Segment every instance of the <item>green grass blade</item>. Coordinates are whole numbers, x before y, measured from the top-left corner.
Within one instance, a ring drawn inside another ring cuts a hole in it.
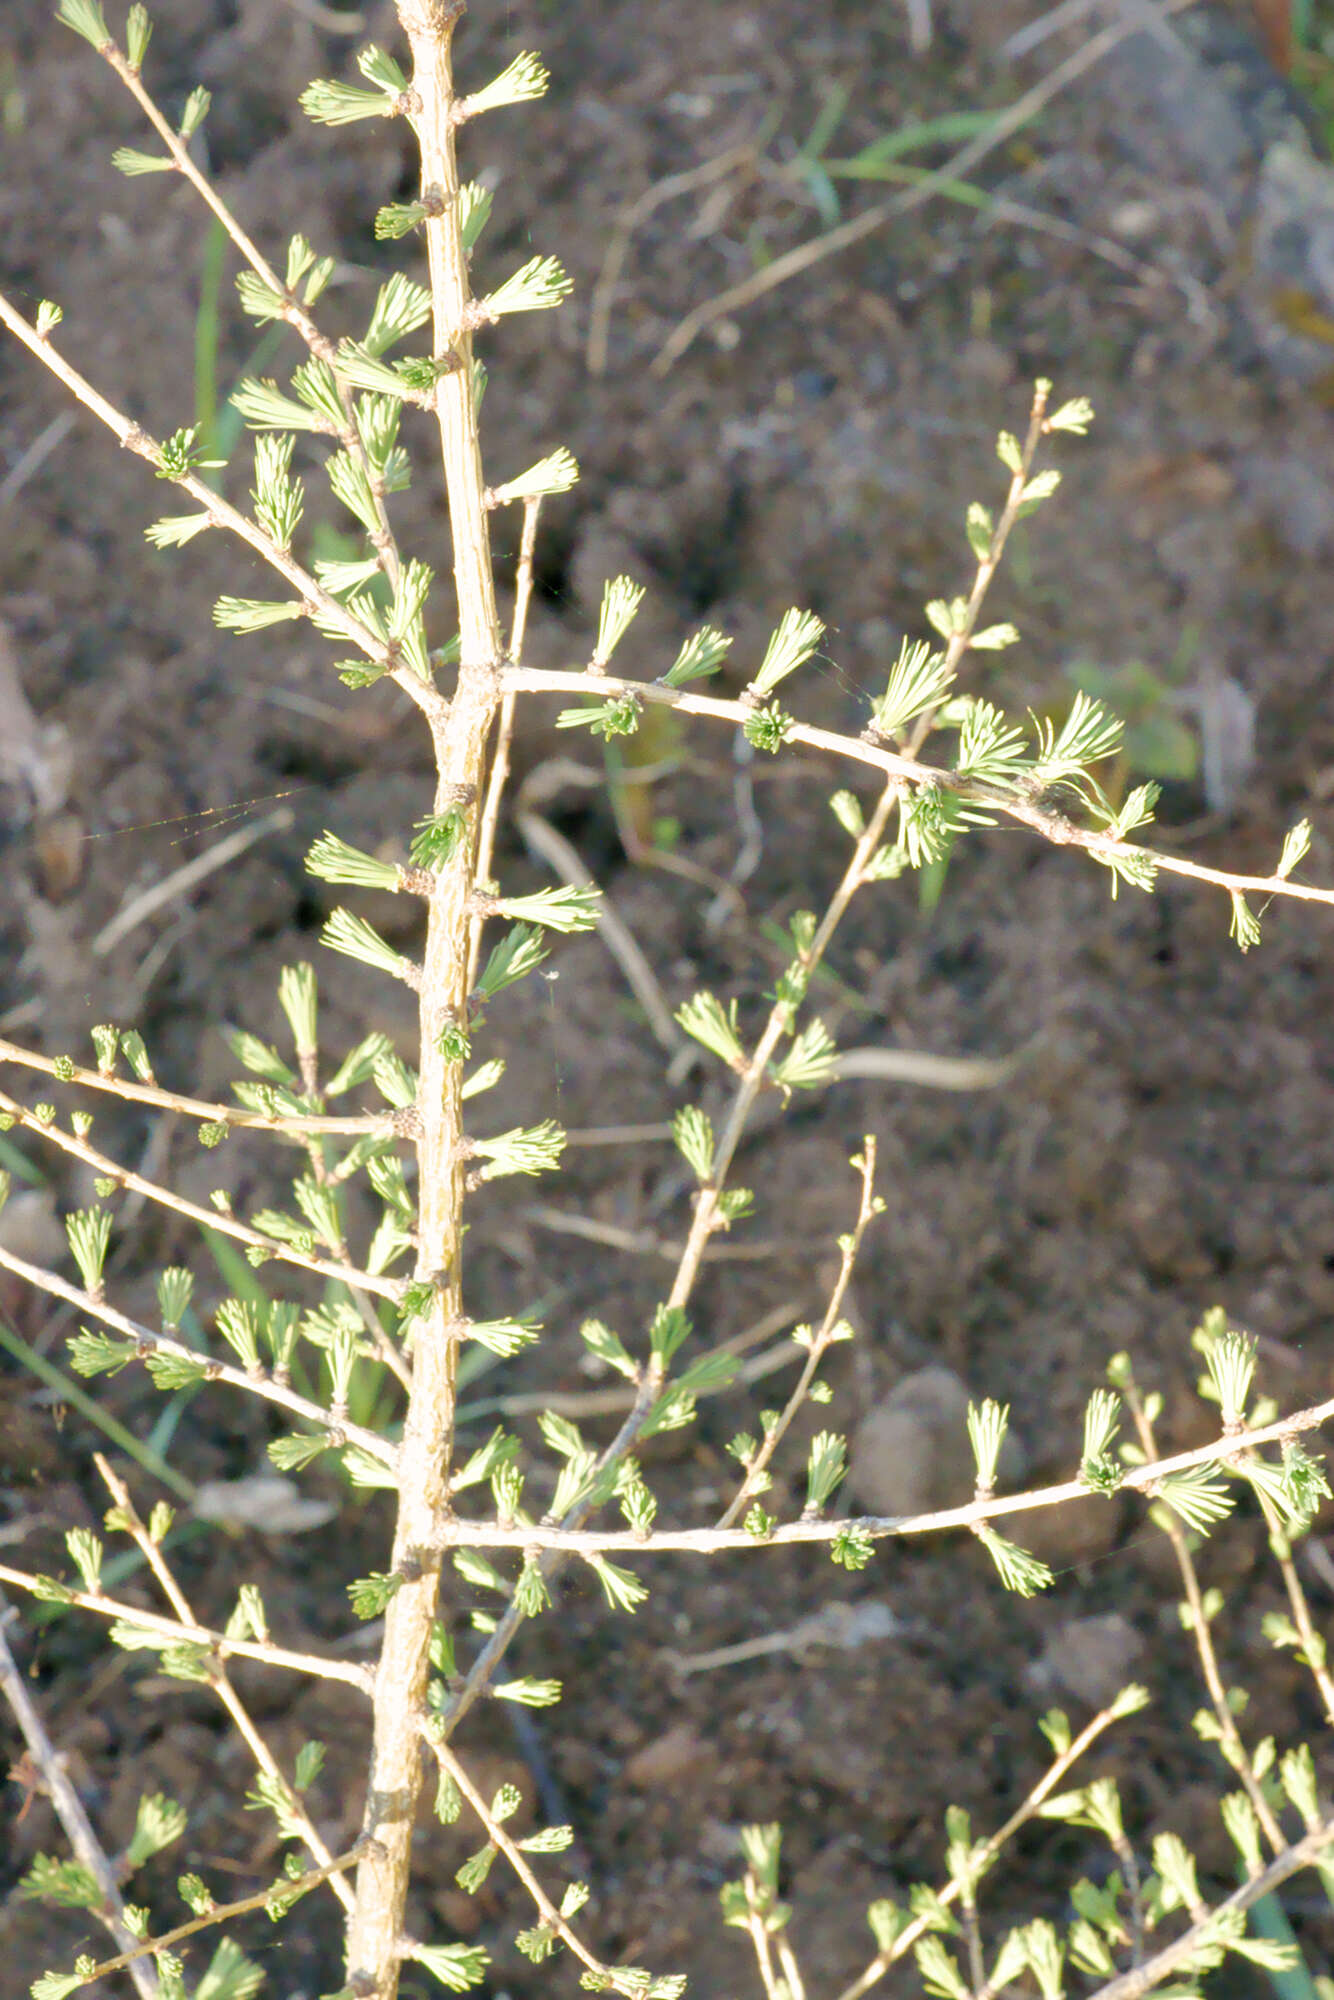
[[[1276,1894],[1271,1893],[1256,1901],[1249,1913],[1251,1927],[1255,1934],[1273,1943],[1289,1945],[1298,1951],[1298,1962],[1292,1967],[1279,1969],[1263,1968],[1277,2000],[1320,2000],[1319,1992],[1300,1952],[1300,1947],[1288,1919]]]
[[[970,139],[986,131],[1002,115],[995,112],[966,111],[915,122],[902,126],[872,142],[851,159],[869,164],[889,162],[936,144],[949,144]],[[826,160],[824,165],[832,171],[834,163]],[[849,165],[850,160],[838,164]]]
[[[0,1133],[0,1165],[16,1179],[30,1186],[38,1187],[48,1185],[47,1178],[21,1151],[10,1139]]]
[[[827,88],[822,105],[806,140],[799,150],[799,157],[805,160],[817,161],[833,138],[844,117],[849,99],[849,93],[845,85],[833,84]]]
[[[18,1362],[104,1433],[108,1439],[187,1504],[193,1504],[196,1493],[195,1485],[173,1468],[157,1452],[137,1438],[81,1389],[78,1384],[38,1353],[4,1322],[0,1319],[0,1345]]]
[[[975,209],[984,210],[992,206],[995,197],[970,183],[941,176],[930,169],[887,163],[864,164],[860,155],[848,161],[827,161],[821,164],[831,180],[845,179],[889,182],[912,185],[930,182],[934,193]]]
[[[199,305],[195,322],[194,367],[195,423],[207,457],[215,457],[218,416],[218,362],[221,316],[220,298],[228,235],[221,221],[215,218],[210,224],[205,243]]]
[[[227,1286],[237,1298],[260,1307],[268,1306],[268,1296],[252,1267],[230,1239],[209,1228],[203,1228],[201,1232],[206,1246]]]
[[[210,455],[226,460],[230,458],[245,431],[245,421],[231,401],[231,394],[242,380],[260,375],[271,364],[282,345],[287,329],[282,325],[269,328],[255,346],[216,412],[212,426],[212,450]]]
[[[803,176],[813,199],[820,218],[826,227],[834,227],[840,219],[840,206],[837,193],[829,176],[822,164],[816,161],[805,161],[803,165]]]

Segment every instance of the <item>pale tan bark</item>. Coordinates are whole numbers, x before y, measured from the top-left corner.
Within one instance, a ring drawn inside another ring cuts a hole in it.
[[[365,1826],[375,1843],[359,1867],[349,1936],[348,1981],[359,1995],[395,2000],[410,1866],[412,1828],[423,1775],[421,1727],[441,1555],[440,1536],[454,1423],[458,1328],[462,1312],[460,1254],[464,1184],[461,1066],[447,1062],[439,1049],[441,1030],[462,1013],[467,994],[473,866],[488,739],[498,702],[502,648],[496,606],[467,327],[468,272],[457,221],[458,174],[454,148],[451,36],[462,9],[451,0],[399,0],[399,18],[411,46],[423,198],[436,210],[426,227],[436,356],[452,356],[456,364],[438,383],[437,408],[451,528],[461,648],[457,690],[445,713],[431,717],[437,765],[436,812],[463,807],[469,832],[440,874],[430,904],[420,1003],[421,1049],[418,1105],[419,1277],[437,1284],[431,1311],[415,1328],[412,1387],[400,1455],[399,1506],[392,1567],[403,1582],[388,1606],[374,1701],[374,1733]]]

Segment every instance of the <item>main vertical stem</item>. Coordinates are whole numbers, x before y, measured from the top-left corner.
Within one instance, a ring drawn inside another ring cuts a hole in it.
[[[414,1325],[412,1386],[399,1459],[399,1503],[392,1566],[401,1583],[388,1605],[374,1698],[373,1744],[364,1823],[375,1844],[359,1867],[348,1937],[348,1983],[365,2000],[396,2000],[412,1832],[423,1773],[420,1735],[440,1560],[438,1524],[446,1499],[455,1410],[458,1328],[462,1317],[461,1252],[464,1181],[461,1064],[447,1061],[439,1045],[443,1028],[463,1018],[468,986],[470,893],[487,742],[495,712],[502,646],[496,608],[466,314],[469,295],[467,266],[458,226],[450,40],[463,0],[396,0],[413,59],[412,87],[421,102],[412,115],[420,146],[436,355],[455,364],[437,384],[437,409],[450,518],[460,635],[459,681],[448,711],[432,720],[437,769],[436,813],[463,810],[468,832],[439,874],[429,909],[420,1006],[420,1085],[418,1095],[418,1277],[434,1285],[431,1312]]]

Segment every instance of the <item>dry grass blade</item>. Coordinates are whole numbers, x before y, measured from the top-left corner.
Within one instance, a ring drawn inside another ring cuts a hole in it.
[[[91,949],[95,957],[104,957],[143,922],[185,894],[272,833],[290,830],[294,823],[294,815],[284,807],[247,827],[241,828],[130,899],[92,940]]]
[[[609,898],[604,893],[599,901],[597,931],[625,977],[657,1041],[670,1055],[678,1051],[682,1038],[649,961]],[[538,854],[568,887],[595,887],[595,881],[571,844],[547,820],[530,811],[520,811],[516,821],[527,845]]]
[[[962,179],[1049,103],[1128,37],[1142,30],[1144,21],[1132,15],[1099,32],[994,120],[985,133],[959,149],[942,167],[902,193],[879,204],[812,241],[778,257],[747,278],[695,308],[681,320],[651,362],[650,373],[663,377],[707,328],[881,229],[886,223],[923,205],[943,181]],[[1159,12],[1165,18],[1194,4],[1194,0],[1164,0]]]

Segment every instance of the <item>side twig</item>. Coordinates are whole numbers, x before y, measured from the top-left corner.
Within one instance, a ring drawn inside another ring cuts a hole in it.
[[[105,1901],[95,1913],[117,1943],[130,1957],[118,1962],[131,1963],[132,1980],[142,2000],[158,2000],[159,1986],[155,1972],[135,1955],[136,1938],[125,1922],[124,1906],[116,1876],[33,1701],[10,1648],[3,1628],[12,1615],[0,1594],[0,1686],[76,1858],[98,1884]]]

